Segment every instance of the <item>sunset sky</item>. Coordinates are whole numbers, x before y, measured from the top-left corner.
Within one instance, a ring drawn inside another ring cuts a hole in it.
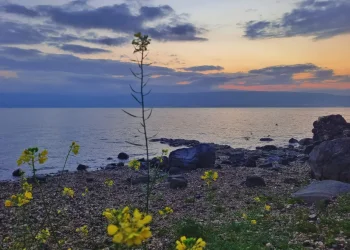
[[[75,1],[55,0],[0,0],[0,93],[77,93],[112,94],[129,92],[129,84],[136,83],[128,69],[136,67],[130,62],[134,57],[131,42],[133,33],[140,31],[150,35],[152,39],[149,59],[153,64],[147,71],[152,74],[150,84],[156,92],[199,92],[233,90],[317,92],[350,95],[350,0],[344,0],[187,0],[127,0],[123,1],[111,0],[79,0]]]

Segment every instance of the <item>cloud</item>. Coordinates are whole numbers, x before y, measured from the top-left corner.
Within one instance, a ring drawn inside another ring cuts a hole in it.
[[[17,77],[7,78],[1,77],[1,88],[3,92],[43,92],[66,93],[70,91],[77,93],[96,93],[109,95],[115,93],[129,93],[129,84],[138,84],[137,80],[131,75],[130,68],[137,70],[137,64],[115,60],[89,59],[80,58],[76,56],[64,54],[46,54],[36,50],[30,50],[11,47],[0,47],[0,71],[15,72]],[[156,66],[150,66],[146,68],[147,73],[155,77],[151,78],[148,86],[156,92],[206,92],[219,89],[262,90],[279,91],[283,90],[314,89],[322,88],[325,92],[336,89],[346,89],[350,84],[350,75],[337,75],[333,70],[306,63],[307,64],[283,65],[278,65],[242,72],[227,73],[223,72],[215,73],[207,72],[203,75],[202,70],[219,69],[220,66],[207,65],[187,67],[193,71],[177,71],[171,68]]]
[[[1,18],[0,20],[0,44],[39,44],[45,41],[46,37],[40,32],[35,28],[34,28],[30,25],[26,24],[10,22],[10,21],[1,22]]]
[[[122,34],[131,34],[139,31],[149,34],[152,38],[162,41],[206,41],[207,39],[201,36],[206,30],[202,28],[198,28],[193,24],[187,21],[183,14],[177,14],[169,5],[151,6],[141,6],[135,11],[130,4],[123,3],[109,6],[105,6],[94,8],[87,6],[86,1],[78,0],[62,6],[44,5],[35,6],[31,9],[24,6],[11,4],[5,5],[1,8],[3,12],[36,18],[40,16],[50,19],[54,24],[81,30],[89,30],[93,29],[108,30]],[[91,42],[104,42],[115,45],[123,44],[126,41],[115,38],[113,40],[102,37],[96,40],[92,39]]]
[[[39,13],[36,11],[32,9],[27,8],[27,7],[15,4],[7,4],[2,7],[4,12],[21,15],[29,17],[35,17],[39,16]]]
[[[71,44],[65,44],[61,46],[56,46],[59,48],[65,51],[67,51],[80,54],[91,54],[104,53],[108,53],[112,51],[108,50],[96,48],[93,48],[79,45]]]
[[[130,42],[131,39],[128,37],[118,37],[114,38],[105,36],[103,37],[86,38],[82,39],[82,40],[86,42],[92,43],[105,45],[112,46],[117,46],[125,44]]]
[[[292,37],[299,36],[312,37],[316,40],[321,39],[325,39],[340,35],[349,34],[350,32],[350,1],[346,0],[325,0],[321,1],[315,0],[304,0],[294,9],[290,12],[284,14],[280,19],[272,20],[250,21],[245,24],[245,37],[252,39],[277,38],[284,37]]]
[[[198,72],[203,71],[209,71],[216,70],[220,71],[225,69],[224,68],[220,66],[208,65],[204,65],[200,66],[196,66],[184,68],[182,68],[182,70],[189,71],[195,71],[193,72],[200,71]]]

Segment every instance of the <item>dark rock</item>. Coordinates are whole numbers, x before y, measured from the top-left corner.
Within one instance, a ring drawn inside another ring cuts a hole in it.
[[[309,138],[303,138],[305,139],[301,139],[299,142],[300,145],[305,146],[309,145],[313,143],[313,139]]]
[[[306,155],[310,154],[315,146],[316,145],[313,144],[309,145],[305,148],[304,153],[304,154],[308,154]]]
[[[129,159],[129,155],[123,152],[122,152],[118,154],[118,159],[122,160],[126,160]]]
[[[127,182],[133,184],[133,185],[142,184],[147,184],[148,182],[148,176],[136,176],[138,177],[127,178]]]
[[[124,162],[119,162],[118,164],[117,162],[117,167],[123,167],[125,165]]]
[[[299,184],[299,181],[297,179],[289,177],[288,177],[284,179],[284,183],[289,184]]]
[[[311,203],[322,200],[329,200],[342,194],[350,192],[350,184],[332,180],[322,180],[324,181],[320,181],[312,183],[306,187],[300,190],[292,195],[294,198],[299,198],[309,203]]]
[[[169,175],[175,175],[182,174],[183,171],[179,168],[175,167],[171,167],[169,170]]]
[[[293,138],[292,137],[289,141],[289,143],[298,143],[299,141],[297,139]]]
[[[313,127],[314,127],[312,131],[314,135],[313,134],[313,138],[315,141],[319,141],[332,140],[338,138],[343,138],[348,136],[347,131],[350,130],[350,123],[345,122],[347,121],[340,115],[338,114],[336,115],[332,115],[321,117],[316,121],[313,123]]]
[[[272,138],[266,137],[268,138],[261,138],[260,141],[265,142],[269,142],[274,141]]]
[[[169,167],[169,160],[167,156],[162,156],[161,161],[158,157],[154,157],[151,161],[151,167],[156,167],[161,169],[165,169]]]
[[[259,156],[252,156],[248,157],[248,158],[245,163],[245,166],[250,168],[254,168],[258,165],[256,165],[256,160],[259,159]]]
[[[112,157],[108,157],[107,160],[113,160],[113,158]]]
[[[256,164],[258,168],[271,168],[273,167],[273,163],[265,159],[260,159],[256,161]]]
[[[221,162],[221,164],[226,165],[232,165],[232,162],[228,160],[225,160]]]
[[[13,171],[12,176],[16,177],[20,177],[21,176],[24,174],[24,170],[23,172],[22,169],[17,169]]]
[[[328,141],[323,141],[320,145],[316,146],[310,154],[308,162],[314,174],[317,179],[326,179],[342,181],[346,182],[350,182],[350,138],[341,138]]]
[[[90,183],[94,181],[94,178],[90,177],[88,177],[87,179],[86,177],[86,182]]]
[[[231,163],[231,165],[237,165],[242,164],[245,160],[245,155],[244,151],[243,151],[239,149],[235,150],[235,151],[230,153],[229,156],[230,154],[229,160]]]
[[[256,147],[256,149],[261,150],[268,151],[277,150],[278,148],[276,146],[272,145],[267,145],[260,147]]]
[[[137,160],[140,162],[146,162],[146,159],[145,158],[141,158]]]
[[[301,154],[297,156],[297,160],[300,162],[306,162],[309,158],[309,156],[304,154]]]
[[[87,165],[79,164],[77,168],[78,171],[84,171],[88,169],[86,168],[89,168]]]
[[[108,170],[112,170],[117,169],[117,164],[116,163],[113,163],[109,164],[103,169]]]
[[[186,188],[188,184],[188,182],[185,178],[184,176],[180,175],[173,175],[168,177],[168,181],[171,189]]]
[[[183,146],[192,147],[196,146],[200,144],[200,142],[195,140],[177,139],[159,138],[161,139],[152,139],[149,141],[154,142],[159,142],[162,144],[166,144],[173,147],[178,147]]]
[[[215,165],[215,169],[222,169],[222,166],[220,164],[216,164],[218,165]]]
[[[178,167],[184,170],[193,170],[199,168],[214,168],[215,160],[216,160],[215,149],[211,145],[207,144],[200,144],[196,146],[191,148],[178,149],[171,152],[169,158],[169,167]]]
[[[248,187],[259,187],[266,186],[266,184],[263,178],[259,176],[249,176],[246,178],[245,185]]]

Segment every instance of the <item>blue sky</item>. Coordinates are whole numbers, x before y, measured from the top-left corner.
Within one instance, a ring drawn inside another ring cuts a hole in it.
[[[117,94],[129,92],[129,84],[136,84],[128,69],[136,67],[131,61],[134,57],[131,42],[133,33],[139,31],[149,34],[153,40],[150,49],[150,61],[154,64],[147,70],[151,75],[150,86],[157,92],[200,92],[234,90],[315,92],[343,94],[350,94],[350,1],[346,0],[234,0],[219,0],[215,1],[203,0],[171,0],[167,1],[149,0],[140,1],[84,0],[71,1],[59,0],[44,1],[40,0],[0,0],[0,93],[70,93]]]

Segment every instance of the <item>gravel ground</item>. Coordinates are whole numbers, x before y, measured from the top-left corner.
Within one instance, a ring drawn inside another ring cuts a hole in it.
[[[151,226],[154,234],[148,245],[148,249],[165,249],[174,242],[170,232],[175,221],[187,217],[196,218],[199,222],[210,221],[217,223],[227,222],[233,212],[242,210],[252,201],[252,197],[261,196],[288,195],[308,183],[309,179],[309,168],[301,163],[282,168],[279,172],[264,169],[224,166],[218,170],[219,179],[213,186],[214,198],[208,198],[207,187],[200,178],[204,170],[198,170],[184,174],[188,182],[188,188],[175,190],[169,188],[168,184],[165,180],[157,184],[151,199],[151,212],[154,218]],[[119,208],[127,205],[140,208],[144,207],[145,188],[142,184],[130,185],[126,180],[133,172],[126,167],[121,167],[115,170],[101,170],[93,172],[79,172],[69,173],[59,176],[48,177],[47,182],[40,185],[41,189],[53,216],[51,222],[57,230],[57,238],[66,240],[63,250],[69,247],[73,249],[102,249],[110,244],[110,239],[106,234],[106,228],[107,222],[101,213],[107,208]],[[45,207],[41,201],[41,195],[40,188],[34,185],[33,195],[34,199],[24,209],[25,216],[31,226],[32,234],[45,227],[43,223]],[[12,237],[17,221],[21,218],[15,208],[7,208],[0,205],[0,241],[8,236]],[[1,204],[13,194],[17,193],[20,189],[19,182],[0,182],[0,200]],[[267,186],[256,188],[248,188],[241,184],[249,175],[258,175],[264,178]],[[165,219],[159,217],[157,211],[166,206],[173,208],[174,212]],[[62,187],[69,187],[74,189],[76,196],[72,199],[62,196]],[[89,236],[85,238],[75,232],[75,229],[86,224],[89,228]],[[108,179],[114,180],[114,185],[110,188],[103,183]],[[285,183],[286,177],[293,178],[296,182],[292,184]],[[90,189],[85,197],[81,195],[86,188]],[[213,213],[217,208],[221,213]],[[63,212],[57,214],[58,209]],[[49,241],[48,246],[54,242]]]

